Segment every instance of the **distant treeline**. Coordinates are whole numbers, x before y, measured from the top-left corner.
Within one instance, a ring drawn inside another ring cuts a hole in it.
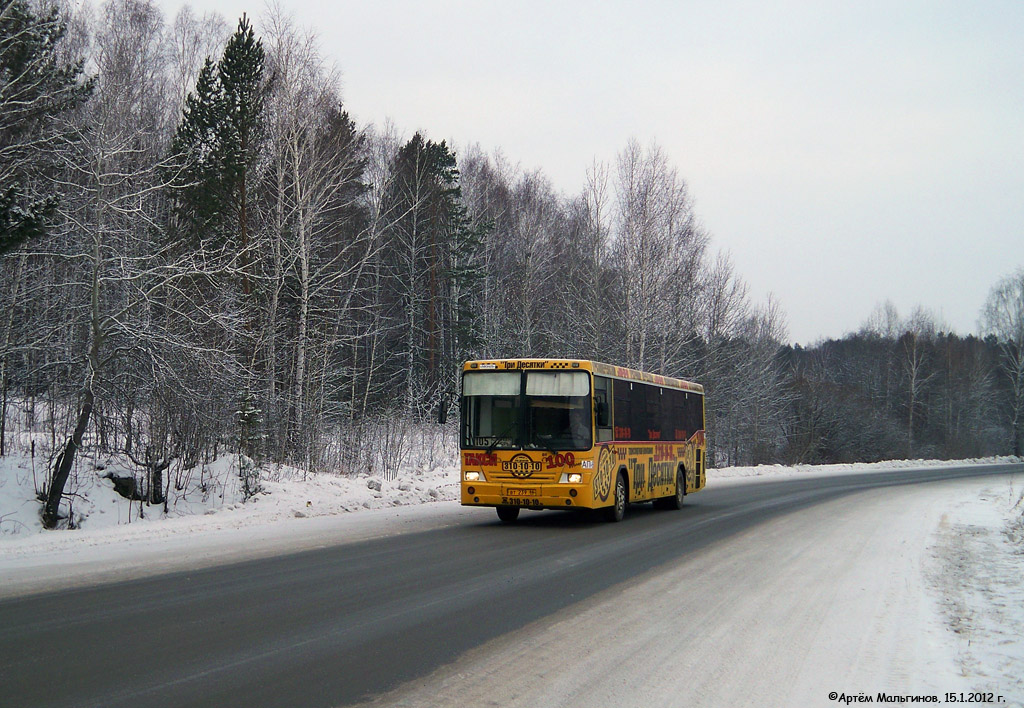
[[[908,458],[956,459],[1002,454],[1020,454],[1019,444],[1015,449],[1012,427],[1013,383],[999,365],[1004,352],[993,335],[981,340],[973,336],[906,330],[890,337],[869,331],[851,335],[839,341],[827,341],[809,349],[785,347],[778,354],[785,377],[784,395],[790,400],[781,427],[782,435],[772,457],[789,462],[845,462]]]
[[[1020,332],[992,316],[986,340],[936,333],[939,326],[920,313],[904,323],[890,310],[859,334],[806,349],[785,348],[784,315],[775,303],[753,304],[741,279],[698,222],[686,184],[658,147],[630,142],[610,164],[594,163],[579,194],[559,194],[541,172],[526,172],[474,145],[460,151],[418,133],[406,139],[387,126],[358,126],[344,109],[337,76],[312,35],[275,10],[256,31],[244,16],[233,31],[219,16],[196,17],[187,6],[170,22],[147,0],[113,0],[93,9],[70,4],[44,10],[24,0],[3,0],[0,22],[0,455],[13,432],[45,422],[53,442],[44,518],[56,525],[58,504],[77,451],[84,443],[133,456],[157,486],[169,459],[193,463],[230,449],[253,461],[287,461],[311,470],[343,471],[346,447],[367,419],[440,420],[457,403],[459,362],[470,357],[582,356],[701,381],[708,389],[708,421],[714,464],[839,461],[1019,452],[1021,409]],[[1006,307],[1022,306],[1019,289]]]

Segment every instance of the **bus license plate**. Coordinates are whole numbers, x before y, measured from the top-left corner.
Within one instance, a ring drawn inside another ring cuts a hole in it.
[[[520,496],[520,497],[527,496],[538,496],[538,490],[535,488],[506,488],[505,492],[505,496],[511,497]]]

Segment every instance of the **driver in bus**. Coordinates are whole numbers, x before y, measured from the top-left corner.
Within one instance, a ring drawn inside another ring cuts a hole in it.
[[[572,407],[569,412],[569,418],[572,446],[577,449],[581,449],[589,447],[590,430],[589,426],[589,422],[586,409],[582,407]]]

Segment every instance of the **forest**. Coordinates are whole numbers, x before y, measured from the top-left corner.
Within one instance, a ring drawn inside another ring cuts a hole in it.
[[[99,6],[0,0],[0,456],[30,445],[49,470],[39,491],[45,525],[58,525],[60,500],[80,449],[124,454],[138,466],[140,487],[150,503],[163,503],[170,492],[169,468],[187,469],[226,453],[239,454],[241,478],[255,490],[264,462],[289,463],[313,473],[350,474],[364,462],[367,447],[386,447],[411,426],[437,425],[455,435],[461,361],[484,357],[574,357],[607,361],[705,384],[710,464],[817,463],[1020,454],[1024,440],[1024,269],[996,275],[975,334],[956,335],[922,307],[903,315],[886,302],[846,337],[801,347],[788,344],[784,313],[775,301],[757,302],[698,216],[686,181],[658,145],[629,141],[608,162],[594,161],[578,194],[561,194],[540,170],[526,171],[495,147],[434,141],[424,131],[404,137],[391,125],[357,125],[342,99],[339,76],[314,34],[274,9],[259,21],[197,14],[187,6],[170,19],[150,0],[111,0]]]

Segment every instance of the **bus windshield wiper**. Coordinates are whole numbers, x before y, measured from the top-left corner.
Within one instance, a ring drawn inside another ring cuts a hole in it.
[[[495,436],[492,442],[485,450],[487,454],[492,454],[499,441],[501,440],[515,428],[517,422],[513,421],[504,431],[497,436]]]
[[[550,453],[553,457],[559,454],[555,449],[555,446],[547,443],[535,441],[531,441],[529,444],[530,448],[532,449],[544,451]]]

